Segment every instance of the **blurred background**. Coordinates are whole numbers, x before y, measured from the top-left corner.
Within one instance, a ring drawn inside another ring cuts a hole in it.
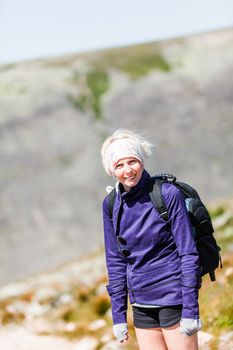
[[[13,344],[17,350],[17,338],[25,339],[21,349],[27,350],[29,342],[35,342],[40,350],[53,346],[57,349],[112,350],[120,347],[112,338],[109,300],[105,290],[106,274],[104,261],[101,204],[106,193],[105,186],[115,184],[103,171],[99,151],[104,138],[120,127],[139,130],[155,144],[153,155],[146,165],[149,173],[172,172],[179,180],[193,184],[210,210],[214,223],[216,237],[222,249],[224,268],[217,273],[217,282],[211,284],[206,276],[200,293],[201,309],[204,321],[204,328],[200,338],[201,349],[232,349],[233,306],[232,301],[233,263],[233,188],[232,184],[233,144],[233,4],[230,0],[218,1],[145,1],[141,3],[119,1],[115,4],[102,0],[97,3],[66,0],[57,1],[1,0],[0,5],[0,198],[0,317],[3,326],[0,331],[0,344],[7,350]],[[124,349],[137,349],[132,329],[131,341]]]

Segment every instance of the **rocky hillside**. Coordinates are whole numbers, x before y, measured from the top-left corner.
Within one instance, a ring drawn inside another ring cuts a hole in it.
[[[175,173],[181,180],[190,182],[197,188],[207,203],[233,195],[232,178],[233,124],[233,28],[222,31],[162,42],[37,61],[31,61],[0,67],[0,159],[1,163],[0,182],[1,195],[0,200],[1,215],[0,236],[0,259],[1,263],[0,284],[8,282],[56,266],[93,250],[102,244],[101,202],[105,194],[105,186],[113,182],[104,173],[100,163],[99,150],[104,137],[119,127],[138,129],[155,143],[154,154],[147,165],[151,173],[166,171]]]

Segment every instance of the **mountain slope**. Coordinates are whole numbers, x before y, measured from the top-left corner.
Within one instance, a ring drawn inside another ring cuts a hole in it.
[[[233,196],[232,177],[233,123],[233,29],[222,31],[169,41],[63,57],[55,59],[24,62],[14,65],[0,67],[0,149],[1,171],[0,175],[1,197],[0,260],[5,267],[0,274],[1,284],[55,266],[94,249],[102,243],[101,202],[105,194],[105,186],[114,182],[104,174],[100,161],[99,150],[102,142],[107,135],[119,127],[138,129],[156,144],[152,158],[147,162],[147,167],[152,174],[163,171],[173,172],[180,180],[187,181],[196,187],[206,202]]]

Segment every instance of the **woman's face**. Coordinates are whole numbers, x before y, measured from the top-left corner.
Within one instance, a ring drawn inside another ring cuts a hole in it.
[[[123,186],[126,192],[127,191],[128,191],[133,187],[137,185],[142,175],[143,169],[143,167],[141,163],[138,159],[132,157],[128,157],[119,160],[116,165],[115,168],[114,174],[117,179]]]

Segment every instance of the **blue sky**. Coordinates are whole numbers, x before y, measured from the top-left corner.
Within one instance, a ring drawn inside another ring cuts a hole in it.
[[[107,0],[26,0],[0,0],[0,64],[35,58],[56,56],[68,53],[76,53],[84,51],[127,45],[163,39],[209,31],[233,26],[233,0],[145,0],[141,1],[133,0],[119,0],[115,1]]]

